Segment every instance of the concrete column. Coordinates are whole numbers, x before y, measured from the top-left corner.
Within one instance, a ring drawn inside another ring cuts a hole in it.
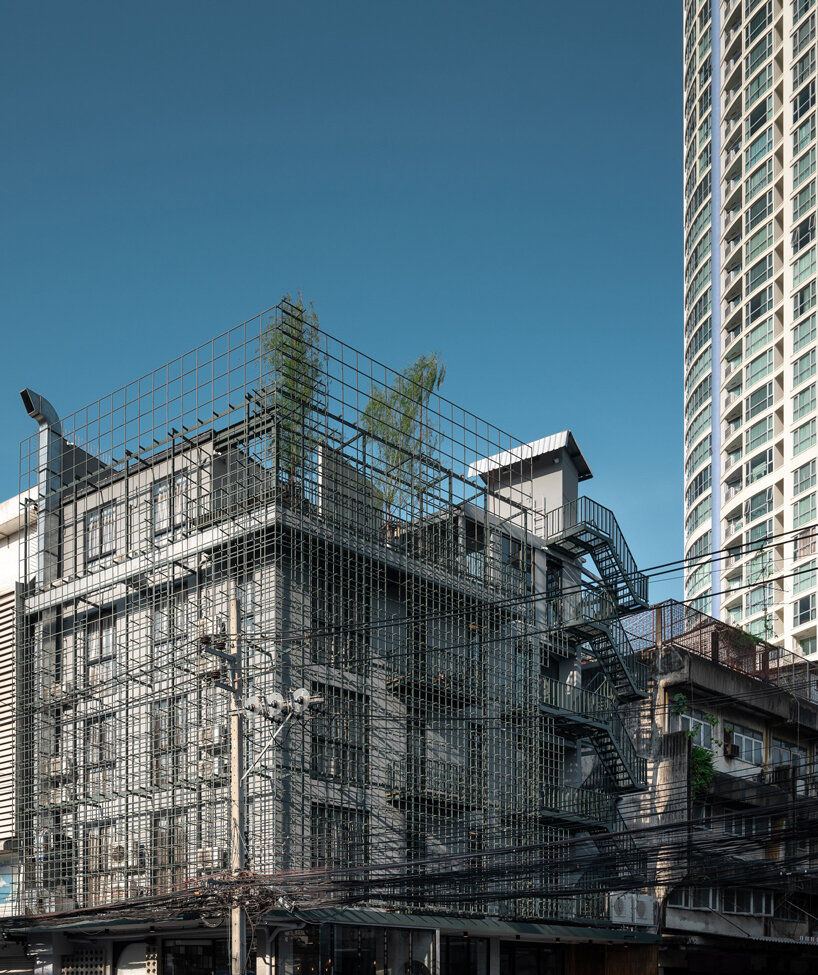
[[[494,937],[489,939],[488,968],[488,975],[499,975],[500,971],[500,941],[499,937]]]

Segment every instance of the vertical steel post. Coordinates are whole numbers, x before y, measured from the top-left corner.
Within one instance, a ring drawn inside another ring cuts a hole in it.
[[[231,873],[236,880],[244,868],[244,854],[243,747],[243,691],[240,630],[240,609],[235,583],[233,583],[229,611],[229,628],[231,655],[233,701],[230,722],[231,765],[230,770],[230,837]],[[230,975],[239,975],[243,972],[246,953],[246,927],[244,913],[240,904],[235,902],[235,893],[230,915]]]

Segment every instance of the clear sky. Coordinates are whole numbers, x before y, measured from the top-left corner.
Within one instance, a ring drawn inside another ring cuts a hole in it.
[[[42,0],[4,5],[0,60],[3,148],[0,154],[0,306],[4,381],[0,401],[0,496],[17,492],[18,443],[34,430],[17,393],[29,384],[65,415],[299,290],[314,301],[323,329],[397,368],[425,351],[440,350],[448,364],[444,395],[526,441],[570,427],[596,475],[586,493],[614,508],[642,567],[677,559],[682,555],[681,1],[587,0],[582,3],[388,0],[128,3]],[[679,579],[652,589],[653,598],[682,595]]]

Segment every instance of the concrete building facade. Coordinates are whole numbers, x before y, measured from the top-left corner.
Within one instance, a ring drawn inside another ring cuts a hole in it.
[[[645,695],[647,671],[619,618],[647,603],[647,587],[611,511],[577,492],[592,472],[569,431],[523,445],[432,392],[317,331],[293,306],[282,305],[70,417],[61,418],[44,397],[25,389],[22,401],[38,428],[23,450],[22,488],[36,497],[36,557],[22,560],[18,612],[17,833],[22,866],[17,917],[6,926],[27,939],[40,964],[66,973],[243,971],[249,957],[259,972],[362,971],[562,972],[592,948],[598,971],[642,945],[648,964],[655,940],[641,920],[612,921],[609,890],[638,881],[631,844],[622,832],[618,800],[645,787],[645,765],[618,710]],[[582,677],[588,658],[598,662],[592,685]]]
[[[662,973],[755,971],[790,973],[812,971],[818,963],[818,851],[815,840],[818,817],[818,668],[812,663],[672,600],[624,622],[635,644],[642,644],[651,675],[649,697],[638,703],[641,748],[647,758],[649,789],[623,801],[623,815],[638,842],[656,908],[656,931],[661,934],[660,969]],[[622,892],[622,910],[638,910],[640,894]]]

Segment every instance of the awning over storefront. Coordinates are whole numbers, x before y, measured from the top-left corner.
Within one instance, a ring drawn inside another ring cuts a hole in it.
[[[541,940],[566,942],[639,943],[659,943],[661,938],[649,932],[574,925],[549,924],[533,922],[510,921],[488,917],[455,917],[440,915],[412,914],[364,909],[324,909],[297,911],[295,915],[282,911],[266,915],[265,922],[276,924],[295,920],[310,924],[328,923],[363,927],[370,926],[423,930],[438,929],[443,933],[460,934],[466,933],[470,936],[502,936],[509,937],[524,936]]]

